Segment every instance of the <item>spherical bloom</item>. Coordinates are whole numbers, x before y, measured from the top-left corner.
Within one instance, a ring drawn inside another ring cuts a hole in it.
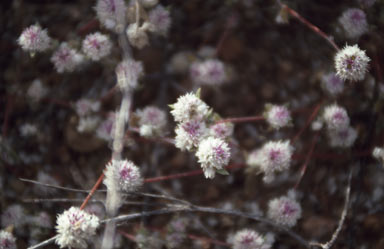
[[[270,244],[266,242],[265,238],[255,231],[250,229],[244,229],[239,231],[234,235],[233,240],[233,249],[265,249],[272,248]]]
[[[105,26],[108,29],[113,31],[120,32],[124,28],[126,11],[127,8],[124,0],[98,0],[95,8],[97,15],[98,18],[101,24]]]
[[[48,92],[48,89],[44,85],[40,79],[35,79],[31,84],[27,91],[27,96],[33,101],[38,102],[46,96]]]
[[[216,59],[208,59],[208,60],[201,62],[196,62],[191,65],[190,70],[190,76],[193,81],[197,84],[206,85],[220,85],[228,81],[228,76],[225,69],[225,65],[220,61]]]
[[[163,6],[159,5],[156,8],[152,9],[149,13],[149,21],[153,26],[153,31],[158,34],[166,36],[168,33],[169,29],[171,25],[171,20],[169,10],[165,9]]]
[[[273,199],[269,201],[268,206],[268,214],[267,212],[268,217],[277,223],[285,226],[292,227],[296,225],[297,221],[301,216],[302,210],[300,204],[295,200],[291,198],[284,196],[282,197]]]
[[[36,125],[28,123],[24,123],[26,124],[21,125],[20,130],[20,134],[24,137],[30,137],[36,135],[38,133],[38,129]]]
[[[198,145],[202,138],[206,135],[207,131],[205,124],[205,123],[198,120],[192,120],[190,121],[184,122],[179,124],[176,129],[175,146],[183,151],[186,150],[190,150]]]
[[[347,37],[352,39],[359,38],[360,36],[368,31],[368,25],[365,13],[361,10],[357,8],[349,8],[343,12],[340,18],[339,17],[339,22],[343,28]]]
[[[87,241],[95,234],[97,229],[99,225],[99,219],[96,215],[91,215],[80,209],[76,207],[71,207],[70,209],[65,211],[57,217],[57,226],[56,224],[57,236],[55,242],[62,248],[68,247],[81,248],[87,248]]]
[[[123,191],[132,192],[138,190],[142,186],[143,182],[139,169],[133,162],[126,160],[112,160],[107,166],[106,172],[105,174],[106,176],[104,180],[104,184],[109,188],[113,188],[117,182],[118,190]]]
[[[327,125],[328,129],[335,130],[344,130],[348,128],[349,126],[350,120],[346,110],[342,107],[341,107],[336,104],[332,104],[334,105],[328,106],[324,109],[323,118],[325,122]]]
[[[4,230],[1,230],[0,233],[0,249],[15,249],[17,248],[16,241],[15,237],[9,232]]]
[[[37,24],[33,25],[32,25],[24,30],[18,39],[18,42],[20,46],[21,46],[23,50],[31,52],[41,52],[46,50],[50,47],[51,43],[51,39],[48,35],[46,30],[44,30]]]
[[[133,23],[131,24],[127,27],[126,32],[128,38],[131,45],[139,49],[141,49],[145,47],[149,42],[148,38],[147,31],[152,31],[154,27],[151,23],[145,22],[142,26],[138,26],[138,24],[137,23]]]
[[[166,113],[162,110],[154,106],[148,106],[143,109],[144,110],[140,110],[137,112],[138,118],[139,116],[140,134],[141,136],[148,137],[156,135],[160,135],[163,131],[167,123],[166,117]]]
[[[25,223],[25,219],[24,210],[22,206],[17,204],[13,204],[15,205],[11,205],[6,209],[4,210],[1,216],[1,225],[2,227],[6,227],[10,225],[12,225],[17,228],[23,226]]]
[[[265,108],[267,109],[265,114],[266,120],[271,127],[275,129],[279,129],[286,126],[290,123],[291,119],[291,115],[290,112],[286,106],[270,105],[269,105]]]
[[[196,153],[196,157],[198,158],[198,162],[200,163],[203,170],[206,178],[214,178],[216,170],[221,170],[224,166],[228,164],[230,157],[230,150],[228,144],[223,140],[218,138],[208,137],[200,142],[198,149]]]
[[[233,131],[234,127],[232,123],[228,123],[227,122],[223,123],[217,123],[209,127],[209,134],[214,137],[218,138],[225,139],[229,137],[233,134]]]
[[[113,137],[115,122],[115,113],[111,112],[113,113],[109,113],[108,118],[101,123],[98,127],[96,131],[96,135],[100,138],[107,141],[110,141]]]
[[[373,151],[372,152],[372,156],[378,160],[382,162],[384,162],[384,148],[382,147],[375,147]]]
[[[126,59],[119,63],[117,67],[116,66],[116,71],[118,82],[119,87],[124,90],[127,90],[136,88],[138,84],[138,81],[140,77],[143,73],[143,67],[142,63],[134,60],[128,59]]]
[[[246,164],[251,167],[256,168],[260,166],[261,162],[260,160],[261,160],[260,154],[261,150],[260,149],[256,149],[252,151],[251,151],[248,156],[247,159]]]
[[[172,105],[172,109],[171,113],[174,117],[175,121],[180,122],[186,122],[193,119],[200,120],[202,120],[207,117],[210,113],[209,106],[193,93],[188,93],[178,98],[176,103]]]
[[[194,58],[194,54],[192,52],[188,51],[182,51],[173,55],[170,60],[168,67],[169,69],[172,73],[181,74],[188,72],[190,65]]]
[[[111,41],[107,35],[104,35],[98,32],[95,33],[87,35],[83,41],[82,46],[82,50],[84,53],[86,55],[90,58],[95,61],[97,61],[106,56],[110,54],[112,46],[112,45]]]
[[[344,88],[344,81],[335,73],[332,72],[324,75],[323,74],[322,81],[322,88],[328,93],[333,96],[337,95],[343,92]]]
[[[270,141],[265,144],[259,152],[258,159],[259,167],[264,173],[268,175],[285,170],[289,168],[291,163],[291,159],[293,152],[293,147],[291,146],[289,141]]]
[[[51,62],[54,64],[56,71],[60,73],[67,72],[71,72],[75,70],[83,61],[84,60],[84,56],[73,49],[69,47],[67,43],[63,42],[64,43],[61,43],[59,47],[54,53],[51,58]]]
[[[351,147],[354,143],[358,135],[356,129],[355,129],[351,127],[347,127],[347,128],[339,130],[330,130],[328,131],[328,135],[330,142],[331,147],[341,147],[346,148]]]
[[[370,59],[366,55],[365,51],[361,50],[357,45],[351,46],[347,45],[335,55],[335,62],[336,74],[343,80],[348,80],[355,81],[364,80],[365,74],[368,70],[368,66]]]

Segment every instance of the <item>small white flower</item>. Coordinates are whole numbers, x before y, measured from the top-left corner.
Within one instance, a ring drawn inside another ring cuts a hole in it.
[[[290,112],[287,107],[283,106],[273,105],[269,106],[269,104],[266,109],[267,109],[265,116],[267,121],[271,127],[275,129],[279,129],[288,125],[291,120],[291,116]]]
[[[69,72],[73,72],[84,60],[84,56],[68,46],[67,42],[62,42],[59,47],[54,53],[51,58],[51,62],[53,63],[58,73]]]
[[[265,242],[267,242],[265,238],[255,231],[250,229],[243,229],[239,231],[234,235],[232,245],[233,243],[233,249],[266,249],[271,248],[271,244]]]
[[[340,18],[339,17],[339,22],[343,28],[347,37],[352,39],[359,38],[360,36],[368,31],[368,25],[365,13],[361,10],[357,8],[349,8],[343,12]]]
[[[368,66],[370,59],[366,54],[365,51],[361,50],[357,45],[351,46],[347,45],[335,55],[335,66],[337,75],[343,80],[359,81],[364,79],[365,74],[368,70]]]
[[[124,0],[98,0],[95,8],[97,15],[98,18],[101,24],[105,26],[108,29],[113,31],[120,32],[124,28],[126,11],[127,8]]]
[[[143,67],[142,63],[134,60],[128,59],[127,59],[118,64],[116,68],[116,72],[118,81],[118,84],[121,89],[126,90],[133,89],[137,87],[140,76],[142,76],[144,70]]]
[[[220,61],[216,59],[208,59],[208,60],[201,62],[196,62],[191,65],[190,70],[190,76],[193,81],[197,84],[206,85],[221,85],[226,82],[227,82],[228,78],[228,76],[225,69],[225,65]]]
[[[198,120],[192,120],[190,121],[184,122],[179,124],[176,129],[175,146],[183,151],[186,150],[190,150],[198,145],[202,138],[206,135],[207,131],[205,124],[205,123]]]
[[[268,175],[274,174],[275,172],[279,172],[287,169],[290,167],[292,154],[293,154],[293,147],[291,146],[289,141],[270,141],[265,144],[259,152],[259,157],[257,160],[259,164],[261,171]]]
[[[198,120],[202,120],[207,117],[210,113],[209,106],[193,93],[187,93],[186,95],[180,96],[175,104],[173,104],[171,113],[174,117],[175,121],[180,122],[184,122],[195,119]]]
[[[322,77],[322,86],[324,90],[328,93],[333,96],[337,95],[343,92],[344,88],[344,81],[336,74],[332,72],[327,74]]]
[[[268,214],[267,212],[268,217],[277,223],[286,226],[291,227],[295,225],[296,225],[297,221],[301,216],[302,210],[300,204],[295,200],[291,198],[284,196],[283,197],[272,199],[268,204]]]
[[[9,232],[4,230],[1,230],[0,233],[0,248],[3,249],[15,249],[17,248],[16,241],[15,237]]]
[[[143,182],[139,169],[133,162],[126,160],[112,160],[107,166],[105,175],[104,184],[109,188],[113,188],[117,182],[118,189],[121,191],[132,192],[138,190],[142,186]]]
[[[149,15],[149,21],[153,26],[153,30],[154,32],[159,34],[165,36],[168,34],[171,24],[171,19],[169,11],[159,4],[158,6],[150,11],[148,15]]]
[[[331,147],[342,147],[346,148],[351,147],[354,143],[357,137],[357,130],[351,127],[347,127],[347,128],[340,130],[330,130],[328,131],[328,135],[330,142]]]
[[[23,50],[31,52],[41,52],[46,50],[50,47],[51,43],[51,39],[48,35],[46,30],[44,30],[37,24],[33,25],[32,25],[24,30],[18,39],[18,42],[20,46],[21,46]]]
[[[86,55],[94,61],[97,61],[106,56],[110,54],[112,46],[112,44],[108,36],[102,34],[98,32],[95,33],[87,35],[83,41],[82,46],[82,50],[85,54]]]
[[[148,106],[141,110],[137,111],[137,114],[139,118],[140,131],[140,135],[146,137],[150,137],[156,135],[161,135],[167,123],[166,117],[166,113],[162,110],[154,106]]]
[[[87,248],[87,242],[90,238],[96,234],[96,231],[99,225],[99,219],[96,215],[91,215],[80,209],[76,207],[71,207],[70,209],[65,211],[57,217],[57,223],[56,227],[57,233],[57,237],[55,241],[61,248],[69,247],[80,248]]]
[[[31,84],[27,91],[27,96],[32,99],[32,101],[38,102],[42,99],[47,95],[48,91],[47,87],[45,86],[44,85],[40,79],[35,79]]]
[[[131,24],[127,27],[126,32],[128,38],[131,45],[139,49],[141,49],[148,45],[149,42],[147,32],[153,30],[154,26],[150,23],[146,22],[141,25],[140,27],[136,22]]]
[[[325,122],[327,125],[328,129],[335,130],[344,130],[348,128],[349,126],[350,120],[346,110],[336,104],[335,104],[328,106],[324,109],[323,118]]]
[[[208,137],[200,142],[198,149],[196,153],[196,157],[198,158],[198,162],[200,163],[203,170],[206,178],[214,178],[216,170],[221,170],[224,166],[228,164],[230,157],[230,150],[228,144],[223,140],[218,138]]]
[[[234,125],[232,123],[228,123],[227,122],[223,123],[218,123],[213,125],[209,128],[209,132],[211,136],[213,136],[217,138],[225,139],[229,137],[233,134]]]
[[[375,147],[373,151],[372,152],[372,156],[378,160],[382,162],[384,162],[384,148],[382,147]]]
[[[27,124],[23,124],[20,128],[20,132],[23,137],[28,137],[36,135],[38,131],[38,129],[35,124],[25,123]]]

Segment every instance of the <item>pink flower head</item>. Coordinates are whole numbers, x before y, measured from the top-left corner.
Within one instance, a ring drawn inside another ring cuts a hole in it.
[[[332,72],[327,74],[322,77],[322,86],[325,91],[331,95],[335,96],[336,95],[342,93],[344,89],[344,81],[335,73]]]
[[[37,24],[35,24],[25,29],[22,33],[18,39],[18,42],[20,46],[21,46],[23,50],[31,52],[41,52],[46,50],[50,47],[51,43],[51,39],[48,35],[46,30],[44,30]]]
[[[201,62],[196,62],[191,65],[190,72],[190,76],[193,81],[197,84],[208,85],[220,85],[228,81],[228,76],[225,69],[225,65],[220,61],[216,59],[208,59],[208,60]]]
[[[368,25],[365,13],[361,10],[357,8],[350,8],[344,11],[339,19],[339,21],[344,30],[347,37],[352,39],[359,38],[360,36],[368,31]]]
[[[86,55],[94,61],[97,61],[106,56],[110,54],[112,46],[112,44],[108,36],[102,34],[98,32],[95,33],[87,35],[83,41],[82,46],[82,50],[85,54]]]
[[[234,235],[233,240],[233,249],[267,249],[271,247],[271,246],[265,239],[265,238],[255,231],[250,229],[244,229],[239,231]]]
[[[59,47],[54,53],[51,58],[51,61],[54,65],[57,71],[57,72],[61,73],[66,72],[71,72],[75,70],[83,61],[84,59],[83,55],[79,53],[75,50],[69,47],[67,43],[63,42],[64,43],[61,43]]]
[[[344,130],[349,126],[350,120],[346,110],[344,108],[334,104],[335,105],[328,106],[325,108],[323,116],[325,122],[326,122],[328,129],[335,130]]]
[[[274,200],[269,201],[268,208],[268,217],[277,223],[286,226],[291,227],[295,225],[296,225],[297,221],[301,216],[302,211],[301,208],[300,204],[295,200],[291,198],[284,196],[283,197],[272,199]]]
[[[120,32],[123,30],[125,22],[126,10],[127,8],[124,0],[98,0],[95,8],[97,15],[98,18],[101,24],[105,26],[108,29],[113,31]]]
[[[160,5],[159,5],[149,12],[149,22],[153,25],[153,29],[155,33],[166,36],[168,33],[169,29],[171,25],[171,19],[169,11],[167,9]]]
[[[290,112],[286,106],[271,105],[267,105],[267,110],[265,115],[267,121],[271,127],[275,129],[279,129],[283,127],[288,125],[291,120],[291,116]]]

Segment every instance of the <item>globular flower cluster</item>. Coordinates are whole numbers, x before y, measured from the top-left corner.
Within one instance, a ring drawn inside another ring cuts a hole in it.
[[[196,151],[196,156],[204,172],[205,178],[214,178],[216,172],[224,173],[223,167],[229,162],[230,156],[230,149],[228,143],[225,141],[232,133],[233,128],[231,124],[212,123],[212,112],[207,104],[200,99],[199,92],[195,94],[188,93],[178,98],[177,102],[171,106],[172,110],[171,113],[178,124],[176,128],[175,146],[181,150]]]
[[[162,110],[157,107],[153,106],[148,106],[143,109],[144,110],[139,110],[137,111],[137,115],[139,119],[139,125],[140,129],[139,131],[141,136],[148,137],[155,136],[159,136],[163,133],[167,123],[166,113]]]
[[[297,224],[297,220],[301,217],[302,211],[300,204],[294,199],[286,196],[281,196],[283,197],[276,198],[269,201],[268,205],[268,209],[267,216],[278,224],[289,227],[292,227]]]
[[[51,44],[51,39],[48,35],[46,30],[42,29],[40,25],[36,24],[32,25],[24,30],[18,39],[18,43],[22,48],[24,50],[30,52],[42,52],[50,48]]]
[[[16,241],[15,237],[9,232],[4,230],[1,230],[0,233],[0,248],[3,249],[15,249],[17,248]]]
[[[271,127],[278,130],[279,129],[288,125],[291,121],[291,116],[290,112],[286,106],[280,105],[282,106],[276,105],[266,105],[266,110],[264,114],[266,120]]]
[[[372,152],[372,156],[378,160],[382,163],[384,163],[384,148],[382,147],[375,147]]]
[[[361,50],[357,45],[351,46],[346,45],[342,50],[338,51],[335,57],[335,62],[336,74],[343,80],[358,81],[363,80],[368,69],[370,58],[366,55],[365,51]]]
[[[48,89],[44,85],[40,79],[35,79],[31,84],[27,91],[27,95],[32,101],[37,102],[38,102],[46,96],[48,92]]]
[[[339,22],[343,28],[346,36],[352,39],[356,39],[368,31],[368,25],[365,13],[361,9],[355,8],[351,8],[344,11],[339,19]]]
[[[268,249],[272,247],[272,244],[268,241],[267,241],[265,237],[261,235],[257,232],[253,230],[249,229],[242,229],[235,234],[232,240],[232,248],[235,249]]]
[[[62,248],[68,247],[71,248],[87,248],[87,242],[91,237],[95,235],[96,231],[100,224],[99,219],[97,216],[89,214],[82,210],[76,207],[71,207],[70,209],[65,211],[57,217],[57,226],[56,224],[57,236],[55,242]]]
[[[344,82],[336,73],[333,72],[323,75],[321,83],[322,83],[322,87],[326,92],[332,96],[335,96],[343,92],[344,88]]]
[[[161,34],[159,35],[167,36],[168,33],[171,25],[171,19],[169,10],[168,10],[161,5],[158,5],[148,13],[149,23],[151,23],[153,27],[152,29],[154,33]]]
[[[100,23],[108,29],[113,31],[120,32],[124,27],[127,8],[124,0],[98,0],[95,9]]]
[[[107,166],[105,174],[104,184],[106,185],[108,189],[115,188],[117,185],[118,191],[132,192],[138,190],[142,186],[143,182],[139,168],[132,162],[127,160],[112,160]]]
[[[100,60],[101,58],[105,57],[110,54],[112,46],[111,40],[110,40],[108,36],[100,33],[101,32],[97,32],[92,34],[87,35],[83,41],[82,46],[82,50],[86,56],[88,56],[91,60],[96,61]]]
[[[247,163],[251,168],[259,170],[265,174],[264,180],[269,181],[273,179],[275,173],[283,171],[288,169],[291,164],[291,160],[293,152],[293,147],[291,146],[289,141],[269,141],[260,149],[255,150],[250,154],[248,158]]]
[[[54,64],[55,68],[58,73],[71,72],[78,68],[80,64],[84,61],[84,56],[78,52],[74,49],[72,49],[66,42],[62,42],[59,47],[53,54],[51,58],[51,62]]]
[[[200,85],[207,85],[216,86],[221,85],[228,81],[228,75],[224,63],[219,60],[215,59],[208,59],[201,62],[195,62],[191,65],[190,70],[190,76],[193,82]]]
[[[347,148],[351,147],[354,143],[356,139],[358,134],[356,129],[350,126],[342,130],[329,130],[328,132],[328,136],[331,148],[332,147],[338,147]]]
[[[131,59],[126,59],[119,63],[116,68],[116,73],[119,87],[123,90],[128,90],[133,89],[137,87],[140,76],[142,76],[144,70],[143,67],[142,63]]]

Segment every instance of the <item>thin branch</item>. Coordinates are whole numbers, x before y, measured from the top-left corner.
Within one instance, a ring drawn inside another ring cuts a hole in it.
[[[56,236],[55,236],[40,243],[34,246],[29,247],[26,249],[35,249],[46,246],[47,245],[53,243],[58,236],[57,234]]]
[[[80,210],[84,209],[87,204],[99,186],[102,182],[104,177],[104,171],[99,177],[97,181],[91,190],[88,195],[85,199],[80,207]]]
[[[220,123],[224,123],[228,122],[235,123],[240,123],[252,121],[258,121],[266,119],[262,116],[252,116],[250,117],[239,117],[223,119],[217,122],[217,124]]]

